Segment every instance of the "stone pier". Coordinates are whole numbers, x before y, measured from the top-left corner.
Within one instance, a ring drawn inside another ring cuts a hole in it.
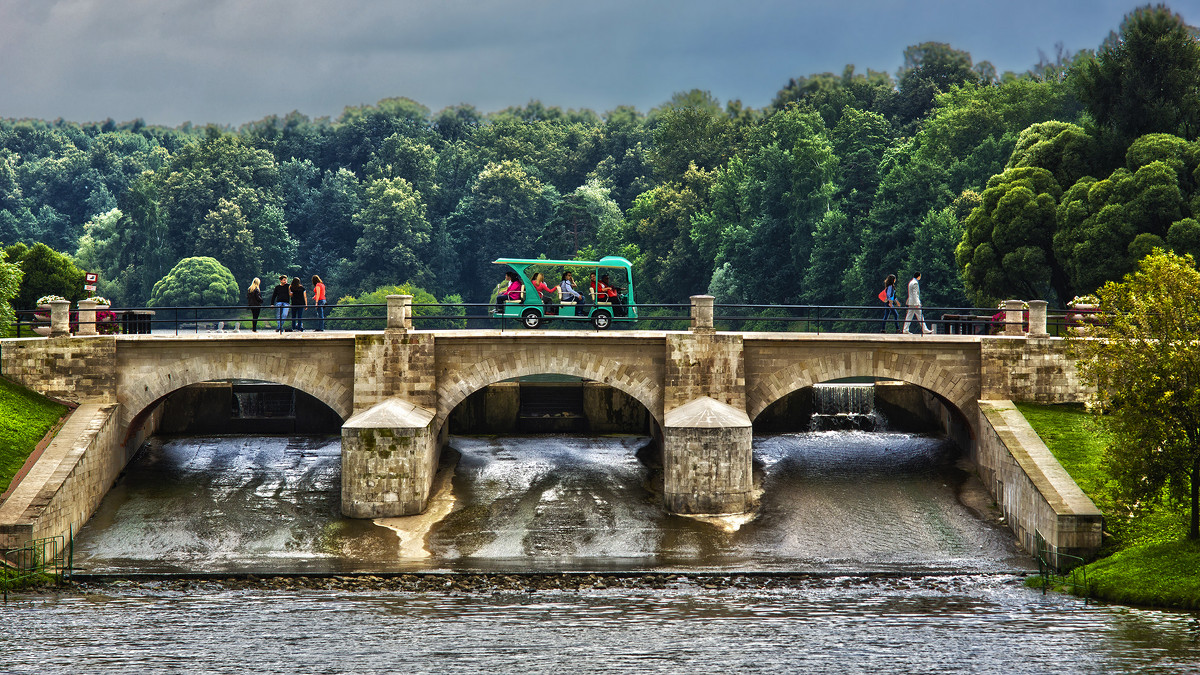
[[[351,417],[342,427],[342,513],[348,517],[363,518],[391,517],[417,514],[424,510],[429,496],[439,457],[438,433],[434,426],[435,412],[399,399],[389,399]]]

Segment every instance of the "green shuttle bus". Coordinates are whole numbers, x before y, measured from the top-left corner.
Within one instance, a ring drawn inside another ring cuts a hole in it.
[[[597,261],[500,258],[492,262],[498,265],[505,265],[515,272],[522,284],[521,298],[514,300],[497,300],[491,312],[495,317],[518,319],[526,328],[537,328],[549,320],[588,321],[597,329],[606,329],[614,322],[635,322],[638,317],[631,263],[623,257],[607,256]],[[585,298],[578,302],[558,302],[553,299],[543,300],[532,284],[532,278],[539,271],[547,277],[547,284],[557,284],[563,272],[570,270],[575,277],[574,288]],[[589,274],[599,279],[606,274],[610,276],[610,285],[619,292],[616,301],[597,299]]]

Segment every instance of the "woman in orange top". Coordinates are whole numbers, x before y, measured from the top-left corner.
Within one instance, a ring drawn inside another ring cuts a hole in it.
[[[319,276],[314,274],[311,279],[313,291],[313,296],[317,318],[317,324],[316,331],[324,331],[325,308],[326,302],[326,288]]]

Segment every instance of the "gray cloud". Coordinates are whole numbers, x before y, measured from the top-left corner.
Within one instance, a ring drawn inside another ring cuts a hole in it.
[[[388,96],[408,96],[434,109],[465,102],[489,111],[537,98],[549,105],[604,111],[625,103],[647,110],[680,90],[704,87],[722,99],[739,98],[751,106],[764,106],[789,77],[841,69],[846,64],[894,72],[905,46],[928,40],[948,42],[1004,69],[1023,70],[1060,40],[1070,49],[1095,47],[1135,3],[1110,0],[1018,0],[1002,3],[920,0],[765,1],[733,3],[723,0],[662,1],[444,0],[242,0],[0,0],[0,116],[89,120],[143,118],[152,123],[241,123],[297,109],[312,116],[337,115],[344,106],[371,103]]]

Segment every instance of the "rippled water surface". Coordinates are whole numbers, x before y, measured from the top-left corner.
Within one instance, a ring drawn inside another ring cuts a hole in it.
[[[339,513],[340,447],[338,437],[213,437],[155,440],[139,455],[78,537],[76,563],[89,571],[396,571],[430,569],[487,570],[580,570],[939,571],[996,572],[1030,567],[1008,530],[987,521],[977,481],[955,463],[960,452],[943,438],[891,433],[821,432],[756,437],[755,452],[761,506],[752,518],[694,519],[665,513],[652,470],[637,459],[644,437],[452,437],[458,460],[445,462],[426,515],[368,521],[343,518]]]
[[[371,591],[234,591],[201,584],[184,592],[132,587],[54,598],[21,599],[1,609],[6,625],[0,633],[0,672],[241,672],[274,673],[344,672],[525,673],[605,672],[988,673],[1188,673],[1200,668],[1200,616],[1086,604],[1068,597],[1042,596],[1005,575],[892,579],[830,578],[776,588],[709,589],[685,580],[658,590],[616,588],[573,591],[414,593]]]
[[[646,439],[635,437],[453,438],[426,515],[367,521],[341,518],[338,438],[191,438],[155,441],[139,455],[78,538],[76,562],[91,572],[188,571],[230,572],[650,570],[724,574],[736,582],[724,585],[673,575],[662,588],[586,582],[578,590],[548,590],[524,581],[473,590],[400,591],[406,586],[326,580],[327,589],[271,581],[282,588],[240,588],[212,581],[96,583],[68,593],[21,597],[0,610],[0,673],[72,672],[439,673],[712,672],[873,673],[1200,673],[1200,615],[1092,605],[1027,589],[1020,573],[1031,565],[990,511],[990,502],[953,446],[938,438],[889,433],[823,432],[756,437],[755,456],[760,505],[753,517],[703,520],[665,514],[655,472],[636,458]],[[735,581],[744,572],[816,572],[811,576]]]

